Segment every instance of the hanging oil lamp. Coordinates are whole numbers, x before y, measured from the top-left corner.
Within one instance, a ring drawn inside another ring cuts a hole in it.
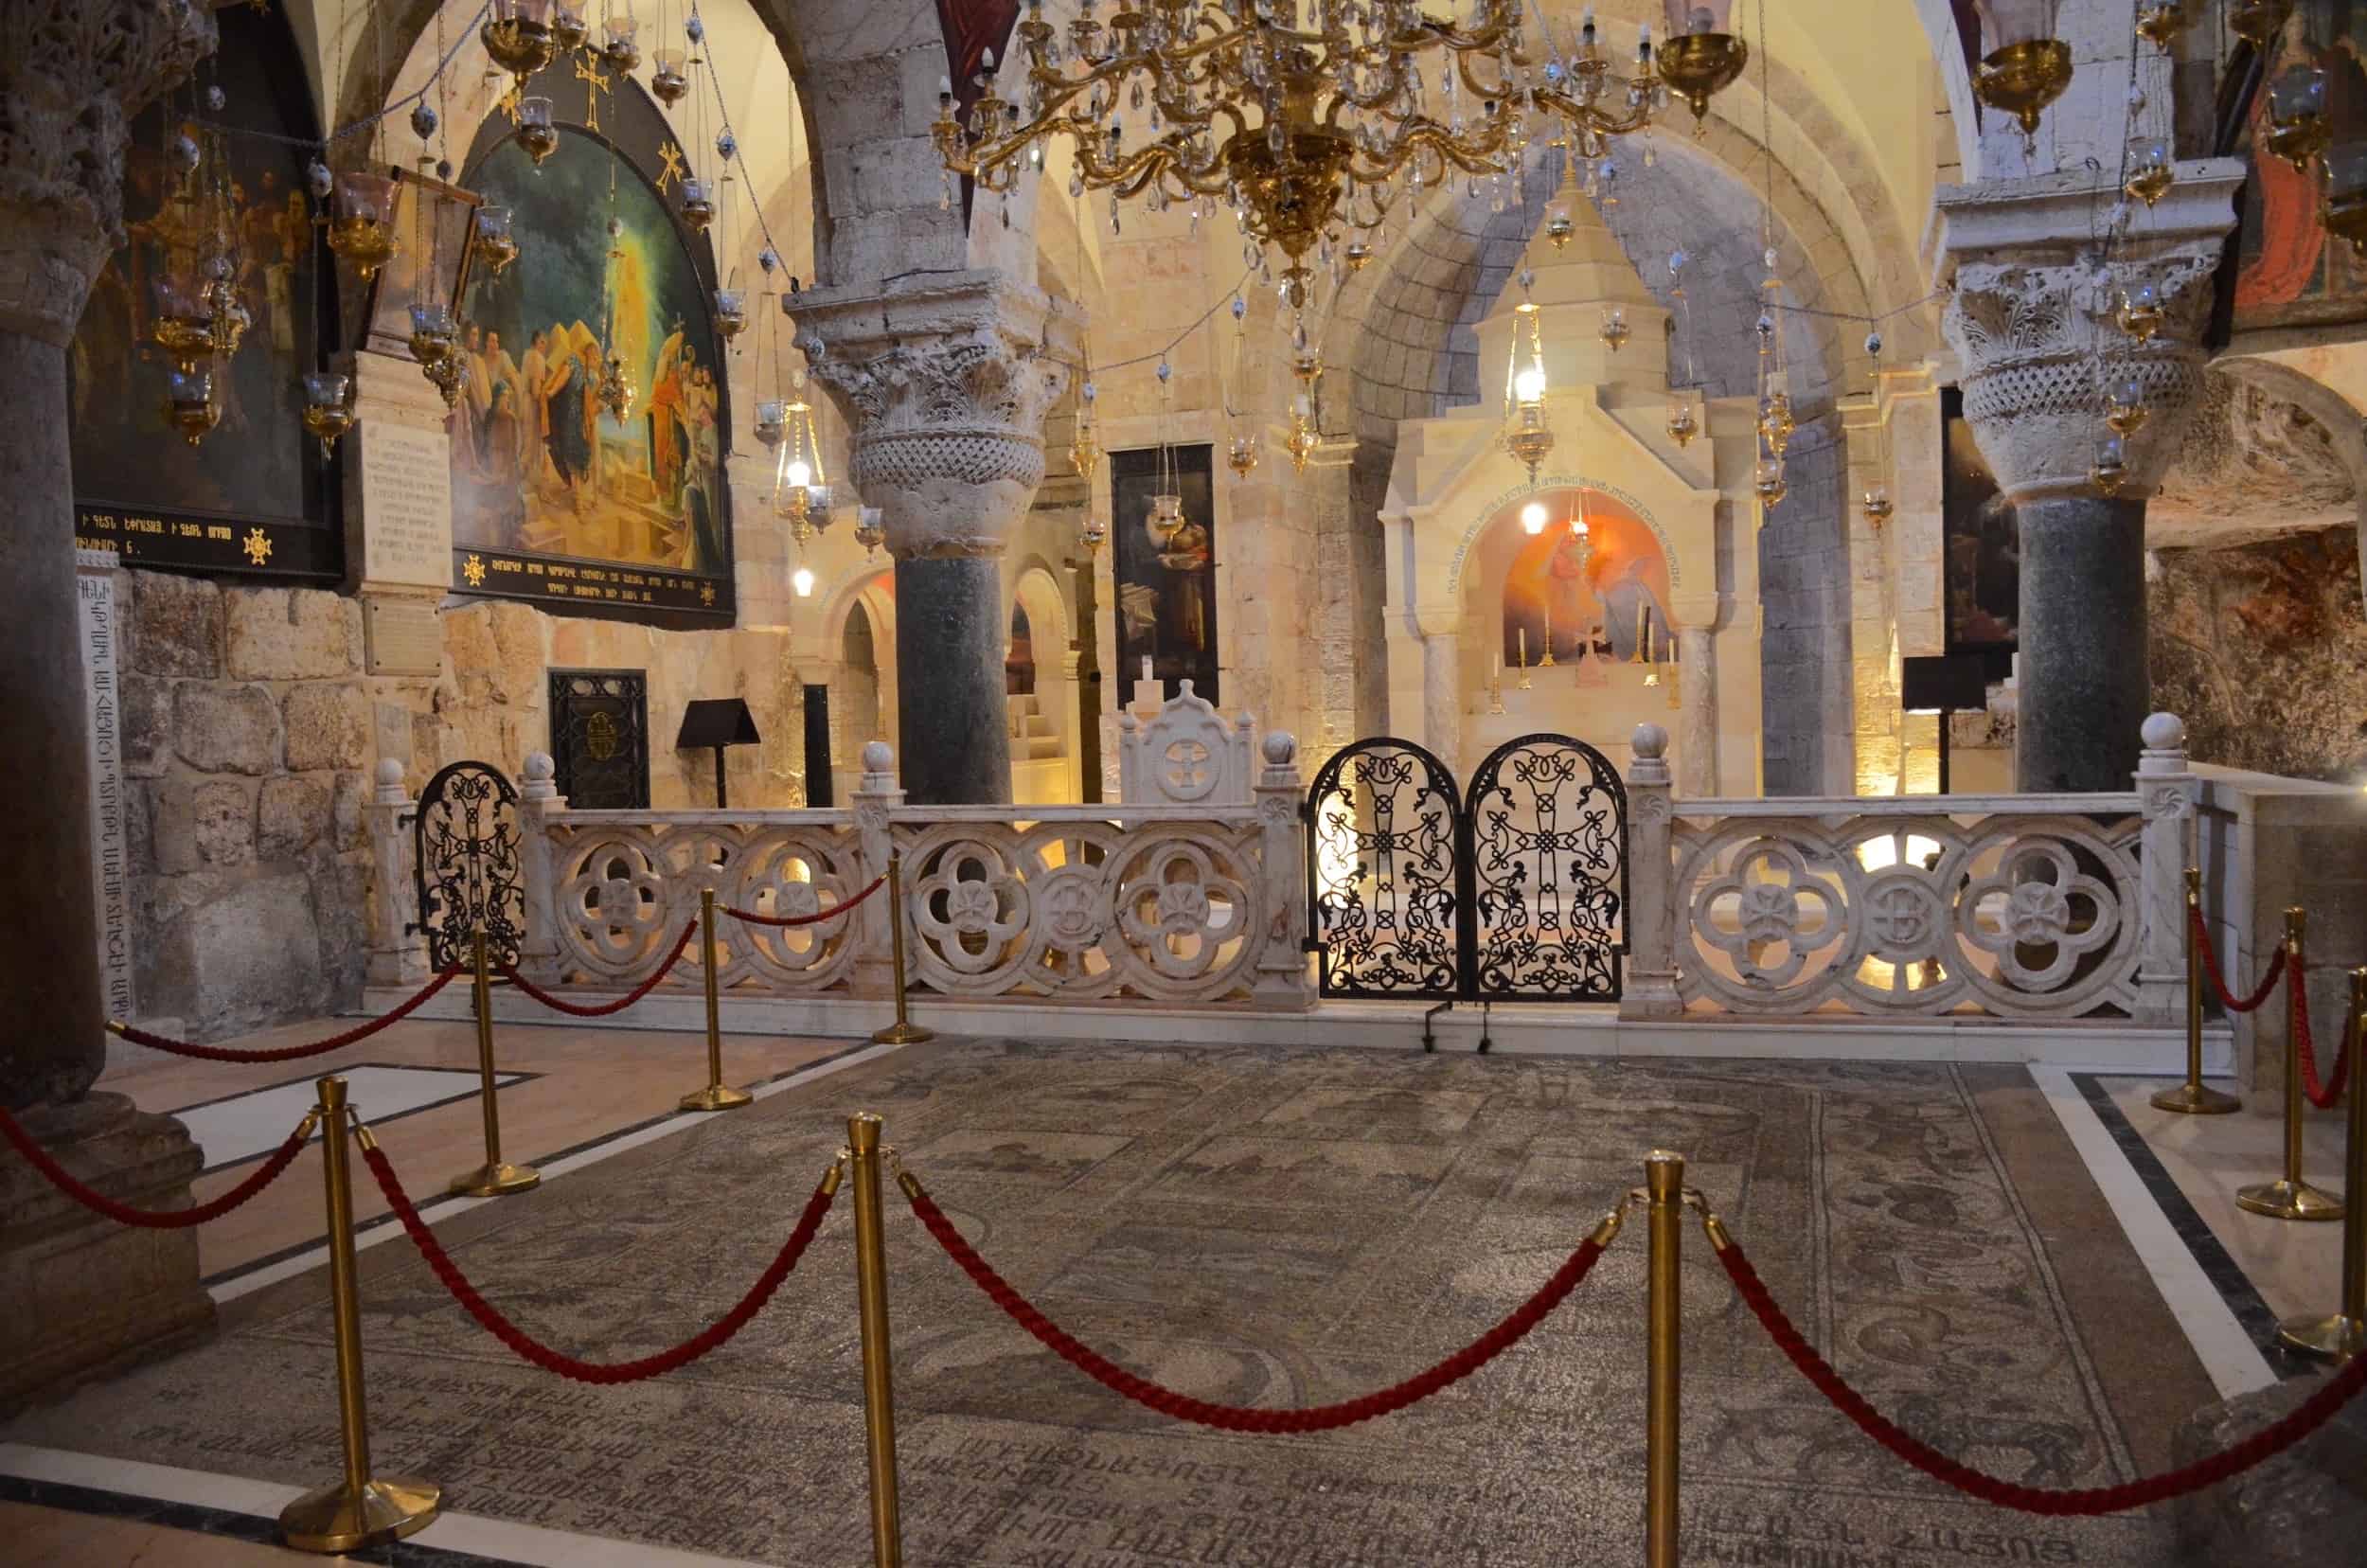
[[[1536,484],[1539,467],[1554,446],[1554,434],[1546,423],[1543,401],[1548,387],[1541,345],[1541,325],[1539,309],[1532,298],[1525,298],[1517,308],[1508,371],[1508,401],[1512,409],[1512,420],[1503,438],[1507,452],[1527,469],[1530,484]],[[1524,269],[1519,278],[1525,294],[1533,282],[1533,274]],[[1522,365],[1524,348],[1528,364]]]
[[[480,41],[495,63],[513,75],[522,88],[529,78],[552,62],[559,49],[551,20],[554,0],[490,0],[488,16],[479,30]]]
[[[212,352],[213,333],[205,290],[189,278],[160,277],[153,286],[155,308],[150,326],[150,338],[166,355],[174,367],[186,373],[194,371],[199,361]]]
[[[2158,136],[2143,135],[2128,139],[2126,151],[2127,172],[2123,187],[2129,196],[2144,201],[2150,209],[2174,184],[2175,174],[2168,140]]]
[[[637,39],[638,19],[629,12],[622,15],[610,15],[602,22],[606,41],[600,52],[604,63],[619,76],[629,74],[638,67],[642,57]]]
[[[2144,398],[2142,383],[2133,377],[2117,382],[2108,393],[2105,421],[2111,430],[2124,437],[2135,435],[2146,422],[2151,413]]]
[[[486,206],[476,209],[472,220],[475,253],[484,258],[494,276],[498,276],[520,255],[520,247],[513,231],[511,213],[507,206]]]
[[[1372,258],[1373,253],[1371,245],[1360,239],[1349,241],[1343,253],[1347,270],[1351,274],[1362,271]]]
[[[1780,459],[1784,454],[1790,436],[1796,428],[1792,408],[1787,391],[1772,390],[1761,398],[1756,428],[1773,456]]]
[[[1618,352],[1628,339],[1631,330],[1625,317],[1624,308],[1613,306],[1604,310],[1598,334],[1602,342],[1614,353]]]
[[[1227,465],[1237,477],[1244,479],[1256,468],[1259,458],[1257,439],[1255,434],[1233,435],[1228,443]]]
[[[803,399],[805,377],[801,371],[784,411],[786,439],[777,457],[774,504],[775,515],[790,523],[792,536],[801,545],[818,527],[828,527],[830,491],[823,471],[822,453],[810,405]]]
[[[2158,290],[2152,282],[2145,281],[2122,290],[2119,296],[2117,318],[2122,329],[2142,343],[2149,343],[2163,323],[2165,312],[2160,301]]]
[[[1098,513],[1089,508],[1079,526],[1079,539],[1089,555],[1096,553],[1107,544],[1109,537],[1109,524]]]
[[[1788,492],[1788,484],[1783,464],[1773,457],[1762,456],[1755,466],[1753,484],[1753,492],[1765,507],[1771,508],[1782,501]]]
[[[749,319],[744,303],[744,291],[737,288],[720,289],[713,292],[714,306],[713,322],[716,332],[727,342],[736,339],[747,327]]]
[[[2124,439],[2119,434],[2108,434],[2099,439],[2096,445],[2094,461],[2090,473],[2091,482],[2100,494],[2109,497],[2116,495],[2126,482],[2127,475]]]
[[[2034,141],[2042,112],[2064,93],[2073,74],[2073,57],[2069,43],[2053,36],[2056,0],[1985,0],[1978,7],[1984,55],[1973,74],[1972,90],[1982,103],[2014,116],[2022,130],[2026,147]]]
[[[306,430],[319,440],[324,462],[330,457],[336,441],[350,430],[355,421],[350,391],[351,382],[347,375],[329,372],[311,372],[302,377],[305,402],[300,416]]]
[[[1664,427],[1667,434],[1681,450],[1686,447],[1698,431],[1698,421],[1689,401],[1671,401]]]
[[[1878,532],[1894,514],[1895,507],[1884,486],[1877,485],[1864,490],[1861,499],[1861,514],[1872,528]]]
[[[2263,138],[2271,151],[2287,161],[2297,170],[2305,170],[2311,161],[2325,151],[2332,139],[2332,127],[2325,111],[2325,74],[2317,66],[2303,63],[2291,66],[2270,81],[2267,130]]]
[[[1564,249],[1574,235],[1575,225],[1567,210],[1557,206],[1550,211],[1543,228],[1544,234],[1557,253]]]
[[[252,315],[230,280],[228,258],[217,258],[214,264],[218,274],[205,285],[209,346],[213,356],[226,361],[236,354],[252,321]]]
[[[220,420],[220,409],[213,398],[211,368],[171,366],[166,372],[167,386],[163,411],[167,422],[194,449]]]
[[[393,233],[392,215],[395,209],[395,179],[361,171],[347,171],[334,175],[333,207],[328,230],[328,243],[330,251],[353,268],[362,280],[371,279],[384,263],[399,254],[400,247]]]
[[[1737,80],[1749,62],[1749,48],[1741,37],[1731,30],[1732,0],[1669,0],[1665,9],[1667,31],[1650,57],[1662,81],[1691,109],[1696,117],[1696,137],[1705,136],[1709,98]]]
[[[694,177],[682,180],[681,215],[684,222],[696,233],[703,233],[715,220],[716,209],[708,181]]]
[[[564,0],[555,0],[551,9],[549,26],[556,55],[568,55],[585,46],[591,31],[580,7],[568,5]]]
[[[684,68],[685,53],[681,47],[659,47],[652,52],[654,67],[650,85],[650,92],[669,110],[687,95],[690,84]]]
[[[515,134],[521,146],[528,154],[537,169],[559,147],[559,135],[554,122],[551,99],[542,97],[524,98],[519,103],[520,122]]]
[[[787,401],[775,399],[759,401],[756,406],[755,434],[759,442],[769,451],[776,449],[785,437]]]
[[[866,560],[875,559],[879,548],[884,542],[883,511],[879,508],[863,507],[859,509],[853,532],[854,541],[865,549]]]

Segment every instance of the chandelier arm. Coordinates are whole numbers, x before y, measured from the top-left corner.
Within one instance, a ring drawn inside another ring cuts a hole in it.
[[[1629,133],[1648,127],[1650,119],[1649,108],[1638,105],[1626,116],[1613,115],[1571,98],[1556,89],[1540,88],[1535,90],[1535,101],[1539,108],[1545,109],[1578,127],[1607,137]]]

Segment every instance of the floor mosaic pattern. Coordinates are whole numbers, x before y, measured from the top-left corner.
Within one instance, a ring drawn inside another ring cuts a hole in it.
[[[574,1353],[609,1361],[662,1349],[720,1315],[771,1256],[857,1108],[881,1112],[892,1142],[991,1262],[1065,1327],[1144,1374],[1209,1399],[1289,1406],[1334,1400],[1400,1379],[1472,1339],[1537,1287],[1640,1173],[1646,1149],[1675,1148],[1811,1339],[1889,1414],[1967,1461],[2042,1486],[2105,1485],[2163,1463],[2156,1433],[2213,1392],[2091,1191],[2023,1074],[2008,1068],[1408,1056],[1376,1051],[955,1042],[903,1052],[463,1219],[447,1235],[463,1270],[530,1331]],[[959,1274],[891,1195],[892,1276],[908,1562],[967,1568],[1559,1567],[1640,1559],[1645,1236],[1633,1224],[1570,1302],[1499,1363],[1410,1412],[1329,1435],[1264,1439],[1184,1429],[1107,1394],[1038,1347]],[[866,1545],[850,1206],[843,1200],[799,1273],[738,1342],[665,1381],[600,1390],[521,1365],[465,1317],[404,1244],[365,1255],[371,1421],[380,1467],[437,1478],[461,1510],[800,1567],[862,1560]],[[1960,1501],[1876,1451],[1782,1362],[1688,1230],[1684,1561],[1813,1568],[1931,1568],[1990,1560],[2149,1568],[2168,1556],[2162,1519],[2028,1520]],[[240,1302],[217,1342],[15,1422],[10,1439],[279,1481],[320,1481],[334,1469],[329,1315],[317,1274]]]

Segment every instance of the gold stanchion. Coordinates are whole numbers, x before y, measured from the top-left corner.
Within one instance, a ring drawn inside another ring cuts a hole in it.
[[[2306,1183],[2303,1173],[2303,1136],[2305,1112],[2298,1031],[2289,1029],[2286,1057],[2284,1174],[2279,1180],[2245,1186],[2238,1192],[2237,1204],[2246,1211],[2280,1220],[2322,1221],[2342,1219],[2344,1201]],[[2305,914],[2299,906],[2285,910],[2287,971],[2286,984],[2298,986],[2305,971]]]
[[[863,1113],[848,1118],[848,1149],[854,1190],[857,1276],[872,1531],[876,1568],[901,1568],[901,1551],[881,1167],[882,1122],[877,1114]]]
[[[715,1112],[752,1104],[753,1096],[742,1090],[723,1086],[721,1075],[715,894],[712,888],[701,889],[702,951],[704,978],[707,1046],[709,1074],[706,1087],[683,1096],[678,1105],[683,1112]]]
[[[409,1536],[436,1518],[441,1488],[415,1477],[373,1477],[369,1456],[354,1250],[346,1079],[331,1075],[318,1080],[318,1113],[324,1123],[323,1148],[335,1362],[344,1466],[342,1479],[300,1496],[281,1510],[278,1523],[282,1542],[294,1549],[323,1553],[347,1553]]]
[[[897,1044],[920,1042],[934,1038],[934,1031],[911,1023],[908,1011],[905,925],[906,914],[901,893],[900,851],[891,850],[887,871],[890,910],[896,1016],[895,1023],[873,1033],[873,1042]]]
[[[1671,1151],[1654,1150],[1647,1156],[1646,1192],[1649,1223],[1646,1448],[1646,1568],[1677,1568],[1679,1561],[1679,1458],[1682,1314],[1681,1276],[1684,1158]]]
[[[540,1173],[530,1167],[505,1163],[501,1155],[496,1068],[494,1060],[489,955],[486,933],[481,924],[473,929],[473,989],[481,1076],[481,1097],[487,1159],[482,1167],[452,1179],[448,1188],[452,1194],[480,1197],[501,1196],[529,1189],[540,1184]]]
[[[2367,1046],[2367,967],[2351,971],[2348,1046],[2351,1053],[2346,1154],[2346,1201],[2340,1310],[2331,1316],[2289,1319],[2280,1324],[2278,1338],[2283,1346],[2302,1354],[2340,1363],[2367,1349],[2367,1064],[2358,1054]]]
[[[2241,1109],[2239,1097],[2205,1086],[2202,1082],[2202,1057],[2201,1037],[2204,982],[2198,951],[2196,927],[2200,909],[2200,872],[2191,864],[2184,869],[2186,1001],[2186,1077],[2178,1087],[2155,1093],[2149,1101],[2156,1109],[2181,1114],[2212,1114],[2231,1113]]]

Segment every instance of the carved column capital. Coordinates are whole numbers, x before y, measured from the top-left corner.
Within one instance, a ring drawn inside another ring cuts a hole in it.
[[[63,346],[79,322],[90,284],[122,238],[120,184],[130,122],[148,103],[216,47],[217,30],[210,8],[191,0],[12,0],[0,8],[0,328]]]
[[[863,498],[882,510],[890,553],[898,558],[999,555],[1044,475],[1043,419],[1068,383],[1079,334],[1076,320],[1051,298],[988,271],[925,277],[877,294],[847,290],[808,291],[794,310],[813,376],[850,423],[853,478]]]
[[[2120,494],[2132,500],[2147,497],[2176,450],[2179,432],[2200,392],[2205,356],[2200,343],[2241,168],[2228,159],[2180,165],[2173,190],[2150,213],[2138,209],[2130,231],[2105,259],[2095,230],[2099,213],[2110,210],[2116,192],[2098,193],[2087,172],[1945,188],[1939,193],[1941,276],[1954,286],[1942,327],[1959,363],[1966,416],[2005,497],[2014,502],[2087,492],[2109,382],[2135,379],[2152,416],[2125,444],[2128,476]],[[2156,289],[2165,318],[2150,341],[2141,343],[2118,325],[2119,294],[2143,282]]]

